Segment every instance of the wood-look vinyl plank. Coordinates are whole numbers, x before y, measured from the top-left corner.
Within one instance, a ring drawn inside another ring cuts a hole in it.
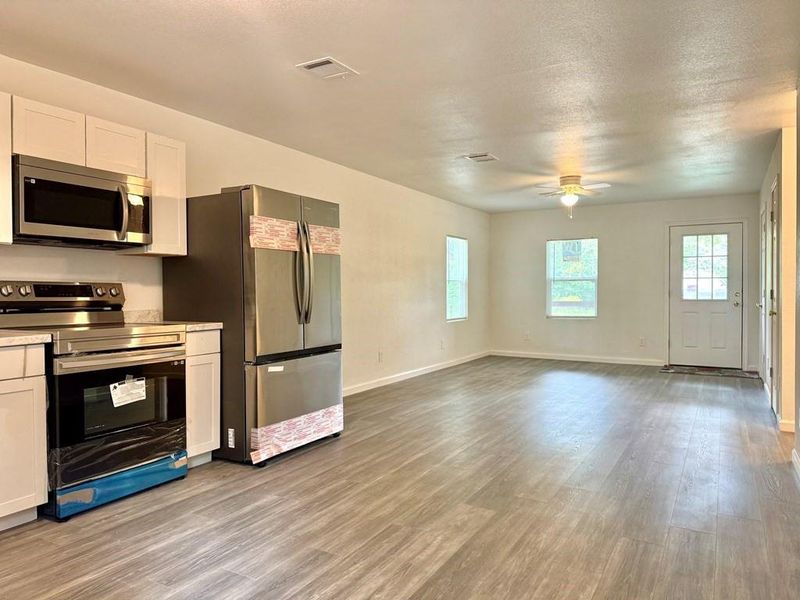
[[[658,569],[662,552],[662,547],[640,541],[621,537],[608,560],[608,564],[592,597],[593,600],[618,600],[650,598],[654,592],[658,574]]]
[[[0,534],[0,598],[30,599],[236,598],[258,600],[345,598],[561,599],[620,598],[793,598],[800,586],[800,492],[790,464],[793,436],[779,433],[759,381],[665,374],[652,367],[490,357],[346,398],[345,431],[340,439],[328,439],[271,460],[263,469],[217,461],[192,470],[186,478],[77,516],[67,523],[40,521]]]
[[[669,533],[659,568],[659,578],[652,600],[712,600],[714,592],[714,579],[716,540],[714,535],[675,527],[671,527]]]
[[[769,500],[762,501],[764,518],[766,549],[772,587],[771,591],[775,600],[787,600],[796,599],[800,591],[800,512],[797,505]]]
[[[721,457],[718,491],[718,513],[753,520],[761,520],[761,515],[759,500],[759,495],[755,480],[753,467],[724,452]]]
[[[720,600],[762,600],[772,598],[772,594],[767,559],[765,535],[762,522],[719,515],[718,521],[715,578],[715,599]]]

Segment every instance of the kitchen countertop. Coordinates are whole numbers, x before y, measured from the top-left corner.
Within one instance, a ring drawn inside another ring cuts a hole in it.
[[[185,322],[187,332],[192,332],[212,330],[219,330],[223,329],[223,323],[219,322]]]
[[[25,345],[49,343],[52,339],[50,333],[32,333],[28,331],[4,329],[0,329],[0,347],[24,346]]]

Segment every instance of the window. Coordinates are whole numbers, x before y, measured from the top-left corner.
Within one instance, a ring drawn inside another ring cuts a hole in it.
[[[446,320],[452,320],[467,319],[468,291],[468,241],[462,238],[447,236],[446,241],[447,246],[446,283]]]
[[[704,235],[684,235],[682,251],[682,300],[728,300],[728,234],[706,234]]]
[[[546,313],[548,317],[597,317],[597,309],[598,239],[589,239],[547,241],[546,246],[547,268],[547,309]]]

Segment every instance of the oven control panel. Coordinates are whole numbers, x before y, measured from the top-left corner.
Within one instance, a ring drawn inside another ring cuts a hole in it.
[[[0,281],[0,307],[12,304],[34,302],[38,305],[74,305],[91,304],[122,305],[124,301],[123,285],[118,282],[46,282],[24,281]]]

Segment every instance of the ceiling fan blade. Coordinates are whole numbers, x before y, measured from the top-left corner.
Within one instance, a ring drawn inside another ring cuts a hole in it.
[[[582,185],[583,188],[588,190],[603,189],[611,187],[611,184],[605,183],[596,183],[592,184]]]
[[[555,190],[560,189],[560,185],[559,184],[554,182],[554,183],[535,184],[534,187],[544,189],[551,189]]]
[[[553,190],[555,191],[545,192],[540,192],[541,197],[542,196],[559,196],[564,194],[561,190]]]

